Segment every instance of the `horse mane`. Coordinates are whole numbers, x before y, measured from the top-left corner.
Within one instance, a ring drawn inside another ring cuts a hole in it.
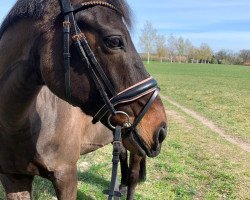
[[[51,1],[49,0],[17,0],[17,1],[8,14],[2,23],[0,29],[0,40],[4,33],[8,28],[9,27],[21,19],[28,18],[41,19],[39,18],[43,17],[46,10],[47,5],[51,3]],[[104,0],[107,2],[115,6],[122,13],[124,20],[129,28],[133,27],[132,26],[132,14],[131,10],[126,1],[127,0]],[[59,0],[57,0],[58,2],[58,6],[59,4]]]
[[[5,18],[1,25],[0,30],[0,39],[5,31],[13,24],[21,19],[28,18],[34,18],[38,19],[43,16],[45,9],[44,9],[47,4],[48,1],[46,0],[18,0],[12,8],[8,14]]]

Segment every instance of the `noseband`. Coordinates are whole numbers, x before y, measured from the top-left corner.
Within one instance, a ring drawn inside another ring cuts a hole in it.
[[[110,121],[111,116],[120,115],[124,115],[127,120],[122,124],[123,128],[131,128],[131,130],[135,129],[154,101],[157,96],[159,91],[156,80],[150,77],[118,93],[115,90],[112,84],[106,75],[96,58],[88,43],[86,38],[83,32],[81,32],[75,20],[74,14],[85,9],[96,6],[101,6],[109,8],[115,11],[120,14],[122,13],[114,6],[106,2],[102,1],[95,1],[85,2],[78,5],[71,5],[70,0],[60,0],[63,15],[64,15],[63,29],[64,31],[64,56],[65,78],[65,88],[66,97],[68,102],[72,102],[71,95],[70,67],[70,37],[72,38],[74,45],[78,51],[81,58],[83,62],[87,64],[87,67],[90,75],[94,82],[96,87],[100,94],[104,102],[104,104],[96,114],[93,119],[93,123],[96,123],[102,119],[105,115],[109,113],[108,123],[111,129],[115,129],[115,125],[112,125]],[[129,122],[129,116],[125,112],[116,110],[115,106],[120,104],[127,103],[134,101],[152,92],[152,94],[148,101],[145,105],[141,112],[134,121],[133,125]]]

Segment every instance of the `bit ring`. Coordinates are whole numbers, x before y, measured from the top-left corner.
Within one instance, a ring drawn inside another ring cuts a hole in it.
[[[115,129],[115,127],[111,122],[111,117],[118,115],[118,114],[123,115],[127,118],[127,121],[124,122],[122,126],[122,128],[127,128],[131,127],[131,125],[130,121],[129,116],[126,112],[122,111],[117,111],[116,110],[115,115],[112,115],[112,114],[108,117],[108,121],[107,121],[109,126],[110,126],[111,129]]]

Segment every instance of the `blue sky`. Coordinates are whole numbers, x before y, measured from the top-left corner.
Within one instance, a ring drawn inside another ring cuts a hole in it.
[[[135,14],[135,29],[132,34],[136,44],[138,44],[138,38],[145,22],[147,20],[151,21],[160,34],[168,36],[173,33],[177,37],[182,36],[188,38],[197,46],[204,42],[208,43],[212,48],[213,50],[217,51],[222,48],[237,51],[244,48],[250,49],[250,0],[159,0],[155,1],[135,0],[127,0],[133,9]]]
[[[208,43],[215,52],[222,48],[237,51],[244,48],[246,49],[250,49],[250,0],[158,0],[154,1],[144,0],[128,0],[128,2],[131,6],[134,12],[134,28],[132,32],[132,37],[138,49],[138,40],[145,21],[150,21],[158,31],[159,34],[168,36],[172,34],[178,37],[181,36],[189,39],[197,46],[204,42]],[[0,0],[0,22],[14,3],[15,0]]]

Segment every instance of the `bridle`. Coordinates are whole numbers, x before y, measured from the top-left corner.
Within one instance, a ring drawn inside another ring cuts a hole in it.
[[[122,125],[127,128],[134,129],[139,123],[157,96],[159,91],[158,89],[156,80],[151,77],[146,79],[141,82],[134,85],[121,92],[117,93],[96,58],[87,41],[85,36],[83,32],[81,32],[75,20],[74,14],[85,9],[96,6],[101,6],[109,8],[119,13],[121,12],[114,6],[106,2],[102,1],[95,1],[85,2],[78,5],[71,5],[70,0],[60,0],[63,15],[64,15],[63,29],[64,35],[64,56],[65,78],[65,91],[66,97],[68,102],[71,102],[71,92],[70,69],[70,62],[71,58],[70,51],[70,37],[72,38],[74,45],[78,51],[79,55],[84,63],[86,63],[89,71],[89,74],[93,80],[97,89],[99,92],[104,102],[103,106],[96,114],[93,119],[93,123],[97,123],[99,121],[108,113],[112,116],[119,115],[124,115],[127,120]],[[128,103],[136,100],[150,93],[153,93],[143,109],[136,119],[135,119],[133,124],[130,123],[128,114],[122,111],[117,111],[115,108],[116,105],[124,103]],[[116,125],[112,125],[109,116],[108,121],[110,128],[114,129]]]
[[[103,69],[100,65],[90,47],[84,34],[77,25],[74,14],[85,9],[96,6],[103,6],[111,9],[122,15],[120,11],[112,4],[102,1],[92,1],[86,2],[76,5],[71,5],[70,0],[60,0],[61,8],[64,18],[63,26],[64,38],[64,57],[65,79],[65,90],[66,98],[69,103],[72,102],[71,96],[70,63],[71,59],[70,48],[70,38],[72,38],[75,47],[78,51],[79,55],[83,62],[87,64],[87,68],[92,79],[104,102],[104,104],[95,115],[92,122],[96,123],[102,119],[106,114],[110,115],[107,122],[110,128],[115,130],[114,133],[118,133],[115,136],[115,145],[117,145],[121,139],[120,136],[122,127],[130,130],[128,131],[136,133],[135,129],[156,98],[159,92],[156,80],[150,77],[118,93],[115,90],[111,82],[110,82]],[[134,120],[133,124],[130,123],[129,116],[126,112],[116,110],[115,106],[120,104],[132,102],[150,93],[153,93],[142,110]],[[121,126],[117,125],[112,125],[111,120],[111,116],[124,115],[126,119]],[[113,160],[117,160],[117,155]]]

